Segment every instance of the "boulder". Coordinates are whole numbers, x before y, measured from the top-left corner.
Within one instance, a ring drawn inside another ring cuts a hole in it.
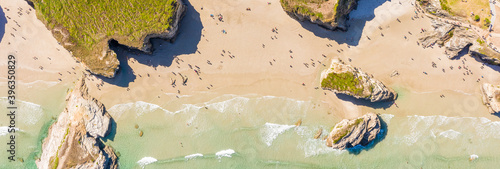
[[[334,127],[328,136],[326,141],[326,145],[333,148],[341,150],[351,148],[358,145],[366,146],[375,139],[381,128],[380,118],[374,113],[368,113],[368,114],[352,120],[345,119],[338,123]]]

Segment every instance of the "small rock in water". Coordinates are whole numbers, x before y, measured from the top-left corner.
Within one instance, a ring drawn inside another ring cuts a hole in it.
[[[323,131],[321,127],[317,132],[315,136],[314,135],[314,139],[318,139],[322,134],[322,130]]]
[[[19,161],[23,163],[24,161],[24,159],[22,158],[18,158]]]
[[[135,129],[138,129],[139,128],[138,124],[135,124]]]
[[[300,126],[302,122],[302,120],[300,118],[295,124],[296,126]]]
[[[140,137],[144,136],[143,135],[143,131],[140,131],[139,134]]]

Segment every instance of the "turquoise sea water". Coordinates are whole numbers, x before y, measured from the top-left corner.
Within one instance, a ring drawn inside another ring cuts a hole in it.
[[[376,109],[386,126],[376,142],[366,147],[358,147],[350,151],[339,151],[327,147],[322,139],[312,139],[318,130],[323,129],[323,138],[341,118],[331,114],[325,104],[307,100],[297,100],[283,97],[250,95],[241,96],[233,95],[225,95],[195,103],[170,102],[162,104],[155,104],[144,101],[107,105],[107,109],[115,121],[111,135],[104,140],[106,144],[111,145],[120,154],[119,163],[121,168],[278,168],[493,168],[500,164],[500,153],[494,148],[500,146],[500,122],[482,117],[468,117],[433,115],[413,115],[392,110]],[[51,101],[34,100],[40,104],[26,101],[20,102],[21,110],[32,114],[20,115],[29,120],[20,121],[18,136],[18,157],[23,158],[25,162],[7,162],[5,158],[0,159],[0,168],[35,168],[34,159],[40,149],[40,141],[46,134],[48,127],[64,108],[65,85],[50,89],[62,93]],[[395,87],[400,94],[398,104],[402,107],[425,94],[417,94]],[[293,124],[302,118],[302,125],[297,127]],[[7,142],[7,136],[1,135],[0,142]],[[469,157],[476,155],[478,159],[470,162]],[[143,137],[139,137],[139,130],[144,132]],[[474,111],[486,111],[482,107]],[[3,143],[0,148],[6,149]],[[427,111],[424,107],[419,111]],[[45,114],[40,117],[36,113]],[[134,128],[137,123],[139,129]]]

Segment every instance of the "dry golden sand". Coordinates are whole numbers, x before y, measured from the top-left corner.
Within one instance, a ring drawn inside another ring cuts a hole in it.
[[[99,90],[94,86],[101,81],[92,76],[91,93],[108,107],[118,104],[139,101],[144,101],[160,105],[165,102],[194,103],[203,102],[224,94],[246,95],[250,94],[280,96],[301,100],[308,100],[330,107],[333,116],[353,118],[374,109],[356,105],[350,102],[339,99],[333,93],[314,88],[320,86],[320,72],[327,67],[320,66],[319,61],[328,66],[331,58],[338,57],[372,75],[390,87],[399,87],[407,89],[412,96],[410,101],[398,104],[400,108],[391,107],[386,111],[407,115],[413,114],[424,115],[433,114],[454,115],[442,113],[468,96],[452,91],[459,91],[479,98],[479,84],[475,81],[483,75],[482,82],[495,83],[500,81],[499,72],[487,66],[481,70],[481,63],[468,56],[461,57],[467,59],[466,64],[475,75],[464,76],[465,69],[458,70],[458,66],[462,65],[462,60],[447,60],[443,49],[437,47],[424,49],[416,43],[421,28],[431,30],[428,18],[412,20],[414,12],[409,0],[400,5],[396,2],[386,2],[385,6],[375,10],[376,17],[366,23],[358,46],[348,46],[326,38],[322,38],[303,28],[299,22],[289,17],[282,9],[278,0],[267,1],[224,0],[214,1],[192,0],[191,4],[200,15],[200,20],[203,25],[202,36],[196,49],[202,54],[194,53],[177,56],[185,62],[175,63],[168,67],[153,67],[129,60],[129,64],[137,76],[135,80],[129,84],[130,92],[125,88],[105,83]],[[7,32],[0,44],[0,49],[10,48],[6,50],[0,50],[2,57],[13,51],[18,51],[20,70],[18,76],[20,81],[31,82],[38,80],[55,81],[59,78],[58,72],[63,73],[63,82],[74,82],[78,76],[74,75],[69,76],[65,71],[73,71],[70,67],[76,67],[77,71],[82,69],[71,57],[69,53],[62,49],[41,22],[36,19],[33,12],[18,19],[16,15],[16,6],[28,7],[22,0],[0,1],[1,8],[8,7],[12,10],[6,14],[16,19],[23,28],[31,30],[12,38],[9,33],[16,24],[9,21],[6,27]],[[189,68],[187,64],[196,65],[201,68],[203,80],[199,80],[195,72]],[[179,75],[175,76],[170,72],[180,72],[189,77],[188,86],[183,86]],[[491,118],[489,114],[482,111],[476,115],[468,112],[459,116],[484,116]],[[213,19],[209,15],[223,14],[225,22],[221,23]],[[336,32],[340,39],[350,38],[354,31],[344,33]],[[306,68],[302,63],[312,63],[311,58],[316,63],[315,67]],[[172,88],[170,78],[177,79],[177,88]],[[396,69],[400,75],[391,79],[390,75]],[[443,100],[438,96],[445,93],[451,99]],[[278,35],[270,30],[275,27],[279,28]],[[233,60],[228,57],[227,51],[236,56]],[[437,62],[438,69],[431,67],[431,62]],[[6,70],[6,63],[1,63],[0,70]],[[2,81],[6,81],[6,73],[2,71]],[[403,12],[395,12],[384,8],[397,9]],[[45,66],[43,72],[38,69],[39,65]],[[17,36],[24,36],[27,40],[23,41]],[[38,60],[34,61],[31,56],[38,56]],[[221,56],[222,50],[226,51],[225,57]],[[6,42],[17,43],[9,46]],[[428,106],[431,102],[438,105]],[[213,65],[207,65],[209,59]],[[446,69],[446,73],[442,73],[442,68]],[[247,6],[253,10],[246,11]],[[222,34],[223,29],[229,33]],[[383,20],[378,16],[386,16]],[[397,17],[402,23],[396,22]],[[423,75],[424,70],[429,75]],[[379,31],[378,26],[384,28]],[[404,36],[410,38],[405,41]],[[52,61],[46,59],[51,56]],[[275,35],[278,39],[272,40]],[[341,48],[344,52],[338,53]],[[385,111],[379,108],[378,112]]]

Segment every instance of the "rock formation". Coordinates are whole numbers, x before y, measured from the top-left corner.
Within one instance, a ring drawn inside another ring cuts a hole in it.
[[[431,24],[434,29],[433,30],[424,32],[419,39],[420,44],[425,47],[428,47],[436,44],[440,46],[445,47],[445,54],[448,54],[449,59],[453,59],[457,57],[461,51],[464,51],[467,47],[469,50],[469,54],[475,57],[484,62],[495,65],[500,65],[500,54],[489,47],[481,39],[478,35],[471,30],[464,27],[447,23],[442,22],[437,20],[432,20]]]
[[[500,85],[494,85],[486,83],[484,83],[481,88],[481,89],[483,96],[483,102],[488,108],[491,114],[492,113],[500,113]]]
[[[104,105],[88,94],[88,89],[85,83],[85,77],[81,77],[83,78],[77,83],[75,88],[67,97],[67,105],[65,109],[59,116],[56,122],[50,126],[47,138],[43,141],[41,158],[36,161],[36,164],[39,169],[58,168],[88,168],[113,169],[118,168],[117,157],[111,147],[104,145],[100,139],[104,137],[109,133],[111,117],[105,110]]]
[[[300,21],[308,21],[330,30],[334,30],[338,29],[343,31],[347,31],[347,25],[346,23],[349,13],[357,7],[357,0],[329,0],[309,1],[287,0],[280,0],[281,4],[285,12],[291,17]]]
[[[333,92],[346,94],[354,97],[359,99],[360,98],[370,100],[371,102],[390,101],[395,100],[398,94],[391,89],[386,87],[383,83],[375,79],[371,76],[361,71],[361,69],[354,67],[350,65],[347,65],[340,60],[334,59],[331,64],[330,68],[322,72],[321,77],[322,80],[321,85],[323,89],[328,90],[332,90]]]
[[[379,118],[375,113],[369,113],[356,119],[351,120],[345,119],[335,125],[333,129],[328,136],[326,141],[326,145],[333,148],[341,150],[351,148],[357,145],[365,146],[375,139],[378,133],[380,132],[381,126]]]
[[[115,52],[110,49],[110,44],[118,43],[126,46],[131,49],[138,50],[150,54],[153,50],[150,38],[159,38],[167,40],[174,41],[179,29],[179,24],[186,10],[186,6],[181,0],[177,0],[175,3],[169,4],[174,7],[171,18],[166,21],[160,21],[156,19],[150,22],[166,22],[162,25],[170,25],[167,29],[151,28],[142,32],[134,32],[136,30],[126,30],[132,32],[129,34],[125,33],[117,34],[125,30],[108,30],[107,32],[97,32],[117,25],[105,26],[94,28],[92,32],[86,32],[83,34],[90,36],[85,38],[81,37],[82,35],[77,36],[75,29],[64,27],[69,25],[60,22],[50,17],[38,14],[39,19],[43,22],[60,44],[72,54],[78,62],[82,64],[89,72],[110,78],[114,77],[119,68],[119,61]],[[44,4],[43,0],[27,0],[27,2],[35,7],[37,11],[48,11],[52,8],[43,8]],[[74,39],[89,39],[95,43],[88,43],[93,46],[84,46],[88,44],[80,42]],[[128,23],[129,21],[124,18],[107,19],[103,22],[108,22],[108,20],[124,20],[118,23]],[[90,18],[92,23],[101,21]],[[64,21],[72,23],[77,21],[70,20],[71,22],[66,19]],[[66,13],[58,13],[58,15],[66,16]],[[85,5],[86,1],[82,1],[83,3],[77,5]],[[105,18],[116,16],[111,14]],[[101,23],[97,25],[105,25],[105,23]],[[73,7],[63,7],[66,8],[75,8]],[[97,7],[93,9],[101,9]],[[136,24],[135,22],[130,24]]]

